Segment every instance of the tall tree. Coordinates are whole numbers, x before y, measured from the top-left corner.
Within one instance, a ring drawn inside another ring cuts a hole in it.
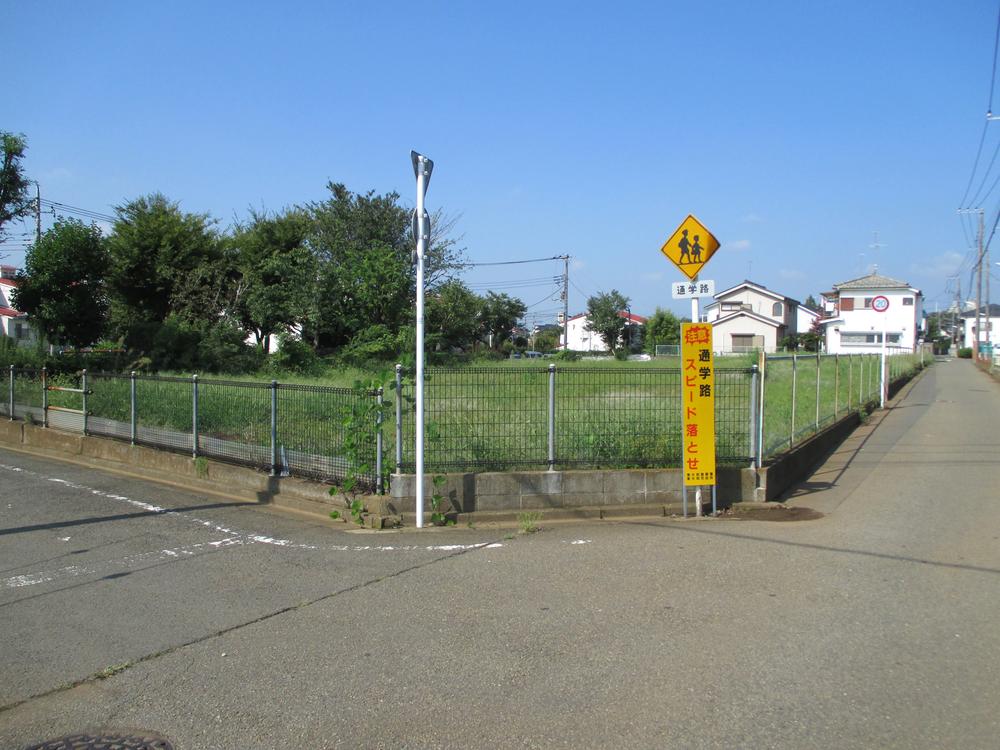
[[[658,307],[654,313],[647,321],[645,325],[644,342],[645,350],[651,354],[655,354],[657,345],[676,345],[680,343],[680,321],[675,314],[670,311]]]
[[[505,293],[489,292],[482,300],[479,318],[481,334],[490,342],[492,348],[499,349],[504,341],[509,340],[517,324],[523,317],[526,311],[526,307],[522,301],[511,297]]]
[[[429,348],[440,350],[455,347],[467,349],[473,345],[476,339],[480,324],[479,315],[483,305],[483,300],[472,292],[461,281],[453,280],[440,285],[436,290],[427,297],[426,316],[427,343]]]
[[[809,294],[803,304],[805,308],[815,311],[819,311],[820,307],[816,300],[812,294]]]
[[[211,326],[217,321],[224,308],[226,281],[229,272],[214,221],[208,215],[182,212],[178,205],[161,194],[154,194],[138,198],[115,209],[118,217],[107,245],[109,254],[108,287],[111,305],[110,316],[113,331],[135,345],[144,347],[151,332],[171,314],[183,321]]]
[[[328,186],[332,196],[325,201],[307,206],[314,223],[309,244],[317,260],[319,282],[310,323],[316,343],[336,347],[346,343],[361,330],[373,325],[382,325],[396,333],[412,316],[413,275],[410,262],[411,248],[409,240],[410,213],[398,203],[399,194],[376,195],[373,190],[363,195],[351,193],[343,184],[330,182]]]
[[[21,161],[27,146],[24,135],[0,131],[0,147],[2,147],[2,165],[0,165],[0,240],[6,237],[7,233],[4,227],[11,221],[29,215],[34,204],[28,193],[29,180],[24,175]]]
[[[108,303],[104,287],[104,277],[107,267],[107,253],[100,229],[94,225],[87,226],[75,219],[60,219],[28,251],[25,258],[25,267],[17,276],[18,287],[13,292],[12,301],[16,308],[28,314],[33,322],[51,342],[69,343],[78,348],[89,345],[101,338],[106,322]]]
[[[288,330],[308,317],[315,295],[317,268],[316,258],[305,245],[312,225],[308,215],[302,210],[290,210],[275,216],[252,212],[249,223],[237,227],[229,245],[234,268],[231,285],[231,311],[245,330],[254,334],[258,343],[266,353],[271,335]]]
[[[616,353],[620,347],[623,332],[627,321],[621,314],[629,305],[629,299],[621,294],[616,290],[606,293],[600,293],[588,299],[588,321],[586,329],[601,336],[607,347],[612,353]]]

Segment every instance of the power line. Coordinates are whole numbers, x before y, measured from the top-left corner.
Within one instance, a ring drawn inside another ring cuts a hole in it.
[[[532,259],[500,262],[465,263],[461,264],[463,268],[468,267],[473,267],[494,266],[520,264],[541,262],[555,260],[564,260],[563,256],[552,256],[552,257]]]
[[[54,212],[59,211],[97,220],[112,223],[118,221],[117,217],[104,213],[70,205],[42,198],[41,204],[50,208]]]

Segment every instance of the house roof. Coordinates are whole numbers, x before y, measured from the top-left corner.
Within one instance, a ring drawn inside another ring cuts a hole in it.
[[[625,311],[619,311],[618,315],[633,323],[645,324],[647,322],[647,318],[639,315],[629,313]],[[568,317],[568,321],[578,320],[587,317],[586,312]]]
[[[18,283],[16,280],[4,277],[0,279],[0,284],[8,286],[17,287]]]
[[[742,288],[751,287],[767,295],[783,301],[787,300],[798,304],[798,301],[793,298],[787,296],[769,289],[764,285],[748,280],[744,281],[716,294],[714,299],[719,300],[724,296],[737,290]]]
[[[26,314],[9,307],[4,307],[0,306],[0,316],[14,318],[27,317]]]
[[[742,317],[746,317],[761,322],[765,323],[775,328],[782,327],[784,324],[780,321],[760,315],[751,311],[740,310],[718,318],[712,322],[713,326],[717,326]]]
[[[988,307],[988,312],[985,304],[980,307],[980,316],[996,317],[1000,317],[1000,304],[991,303]],[[965,318],[976,318],[976,310],[974,309],[961,313],[960,317]]]
[[[914,289],[907,282],[901,281],[874,273],[868,275],[833,285],[834,291],[858,289]]]

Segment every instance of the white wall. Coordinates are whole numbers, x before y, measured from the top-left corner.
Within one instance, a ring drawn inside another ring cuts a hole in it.
[[[889,345],[912,351],[914,350],[922,316],[921,298],[914,290],[893,290],[867,289],[863,290],[845,290],[841,292],[841,312],[837,317],[840,322],[827,324],[826,349],[827,353],[872,352],[880,351],[881,346],[880,339],[884,328],[890,336]],[[865,298],[870,298],[881,295],[889,299],[888,311],[880,313],[863,306]],[[843,311],[843,299],[852,297],[855,301],[855,310]],[[863,335],[873,340],[863,342],[843,341],[845,334],[856,338]],[[913,300],[913,305],[903,305],[904,297]],[[899,336],[898,342],[891,339],[892,333]]]
[[[732,334],[762,336],[764,350],[768,352],[776,352],[777,344],[776,328],[766,323],[747,316],[741,316],[730,321],[713,324],[713,351],[721,353],[734,352]]]
[[[980,342],[985,343],[989,340],[995,345],[1000,343],[1000,317],[994,317],[988,320],[985,316],[980,318],[981,330],[979,337]],[[976,324],[976,317],[963,318],[963,347],[971,348],[975,348],[973,330]]]
[[[608,348],[600,334],[584,329],[588,322],[586,315],[570,318],[568,325],[567,336],[568,349],[575,351],[592,351],[607,352]]]

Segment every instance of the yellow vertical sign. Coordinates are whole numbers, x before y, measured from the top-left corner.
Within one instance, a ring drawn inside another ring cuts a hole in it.
[[[685,485],[714,485],[716,481],[715,407],[715,392],[714,361],[712,351],[712,325],[705,323],[683,323],[681,332],[682,426],[682,465]]]

